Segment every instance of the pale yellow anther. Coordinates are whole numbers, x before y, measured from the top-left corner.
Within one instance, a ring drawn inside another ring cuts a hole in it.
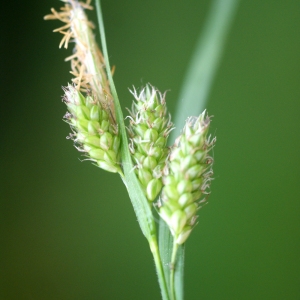
[[[64,48],[66,49],[68,48],[68,44],[71,37],[72,37],[72,33],[71,31],[63,32],[65,31],[60,31],[58,32],[64,35],[64,36],[59,45],[59,48],[61,48],[64,43]]]
[[[78,57],[77,53],[74,54],[66,58],[65,57],[65,61],[75,60],[73,59],[77,58],[78,58]]]
[[[71,23],[69,23],[61,27],[54,30],[52,31],[55,32],[60,32],[65,29],[69,28],[71,25]]]
[[[87,1],[86,3],[79,1],[81,2],[79,2],[82,7],[89,10],[93,10],[93,7],[90,5],[91,1]]]

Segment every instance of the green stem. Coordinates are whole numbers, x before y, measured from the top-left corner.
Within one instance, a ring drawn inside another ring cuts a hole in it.
[[[176,256],[178,248],[179,245],[176,243],[176,239],[174,238],[172,254],[171,258],[170,267],[170,286],[171,300],[176,300],[175,282],[175,278],[176,260]]]
[[[153,256],[157,273],[159,283],[161,290],[162,298],[165,300],[166,300],[170,299],[168,293],[167,285],[166,282],[163,267],[160,256],[159,251],[157,240],[157,236],[155,235],[154,237],[153,235],[149,241],[150,248]]]
[[[135,172],[132,172],[133,168],[131,157],[129,150],[123,115],[117,93],[112,76],[109,61],[102,14],[100,0],[96,0],[97,18],[98,18],[101,41],[106,67],[109,82],[116,110],[116,114],[120,132],[122,145],[121,148],[121,153],[124,175],[120,173],[122,179],[128,191],[131,200],[140,226],[143,233],[149,242],[151,251],[153,255],[157,272],[158,279],[163,300],[170,300],[169,296],[158,246],[156,226],[151,208],[145,196],[135,175]]]

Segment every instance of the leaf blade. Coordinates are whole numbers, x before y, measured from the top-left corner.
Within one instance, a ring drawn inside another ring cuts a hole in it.
[[[203,111],[207,102],[210,91],[225,47],[225,43],[238,6],[239,0],[217,0],[213,1],[206,21],[203,29],[199,36],[194,53],[190,61],[188,69],[184,79],[178,100],[177,109],[175,113],[175,121],[176,127],[171,134],[170,140],[174,141],[176,137],[180,134],[180,129],[183,128],[185,121],[188,116],[197,115]]]
[[[131,157],[128,146],[128,142],[124,120],[119,100],[112,76],[108,55],[104,27],[103,19],[101,10],[100,1],[96,1],[97,14],[99,26],[102,48],[104,56],[108,78],[115,106],[117,119],[121,136],[121,153],[123,168],[125,177],[123,180],[127,188],[133,207],[138,219],[139,224],[143,233],[148,240],[152,234],[156,234],[155,224],[154,222],[152,213],[150,208],[134,172],[134,167],[132,163]]]

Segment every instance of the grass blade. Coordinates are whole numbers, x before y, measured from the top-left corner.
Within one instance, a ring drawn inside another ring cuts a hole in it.
[[[169,228],[162,218],[160,218],[159,225],[159,249],[164,271],[167,285],[169,290],[170,290],[170,265],[173,242],[173,238],[170,232]]]
[[[121,135],[122,143],[121,151],[123,168],[125,177],[123,180],[127,188],[135,211],[142,231],[146,238],[149,239],[152,234],[155,234],[155,225],[153,220],[153,216],[150,208],[134,172],[133,171],[134,167],[132,163],[131,157],[128,146],[128,142],[124,120],[123,114],[121,108],[116,90],[112,76],[109,62],[107,49],[104,28],[102,13],[101,12],[100,1],[96,1],[97,13],[101,38],[101,42],[105,61],[106,65],[106,69],[111,90],[114,100],[118,124]]]
[[[174,141],[176,137],[180,134],[180,129],[183,128],[186,118],[189,116],[200,114],[204,110],[213,81],[215,75],[223,52],[227,36],[237,8],[239,0],[214,0],[212,3],[208,18],[200,35],[193,55],[191,60],[181,89],[175,114],[174,122],[176,125],[176,129],[171,134],[171,141]]]

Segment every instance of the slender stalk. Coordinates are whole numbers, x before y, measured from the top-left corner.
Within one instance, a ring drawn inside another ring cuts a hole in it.
[[[176,257],[176,265],[174,283],[175,281],[175,291],[177,299],[175,300],[183,300],[184,298],[183,290],[184,272],[184,257],[185,253],[184,248],[185,250],[185,244],[181,245],[178,246]]]
[[[168,294],[168,290],[166,282],[166,277],[165,279],[164,271],[160,256],[159,249],[156,236],[153,236],[149,241],[150,248],[153,256],[157,273],[158,279],[160,286],[163,300],[164,299],[170,299]]]
[[[111,90],[114,100],[116,111],[117,119],[122,140],[121,152],[125,179],[122,175],[122,179],[127,188],[131,200],[142,231],[149,243],[151,251],[153,255],[159,283],[163,300],[169,300],[168,289],[167,287],[160,255],[157,240],[157,235],[156,226],[152,212],[147,200],[145,197],[134,172],[132,172],[133,167],[129,150],[123,115],[118,97],[112,76],[108,57],[103,20],[100,2],[100,0],[96,0],[97,20],[98,18],[103,53],[106,65],[106,68]]]
[[[172,254],[171,258],[170,269],[170,286],[171,300],[176,300],[175,282],[175,270],[177,266],[176,265],[176,256],[179,245],[175,242],[175,240],[174,238]]]

